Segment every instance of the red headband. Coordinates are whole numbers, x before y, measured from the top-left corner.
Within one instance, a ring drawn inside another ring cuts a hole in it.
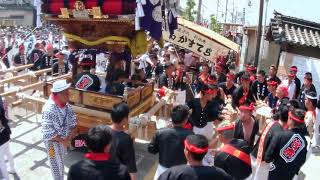
[[[81,63],[80,61],[80,66],[91,66],[95,65],[95,62],[85,62]]]
[[[55,54],[55,57],[59,58],[60,57],[64,57],[64,54],[60,52],[59,52]]]
[[[289,77],[295,77],[295,75],[293,74],[288,74]]]
[[[215,94],[217,90],[213,89],[210,89],[203,91],[207,94]]]
[[[254,109],[254,104],[252,103],[248,106],[243,105],[238,108],[241,110],[246,110],[253,111]]]
[[[228,77],[226,78],[234,79],[235,75],[230,73],[229,72],[226,76]]]
[[[247,68],[249,71],[253,71],[256,70],[256,67],[252,66],[248,66]]]
[[[228,144],[224,145],[220,150],[220,152],[223,152],[228,154],[238,159],[239,159],[248,165],[251,166],[251,160],[249,155],[243,152]]]
[[[235,126],[233,123],[232,124],[222,127],[220,127],[216,129],[218,133],[225,132],[223,131],[233,130]]]
[[[272,82],[268,82],[267,84],[273,86],[277,86],[279,84],[275,81],[270,81]]]
[[[207,153],[208,149],[208,147],[202,148],[200,148],[188,143],[186,139],[184,142],[184,144],[186,149],[191,152],[198,154],[202,154]]]
[[[304,119],[302,119],[302,120],[296,117],[290,112],[289,111],[289,115],[288,113],[290,119],[294,120],[295,121],[300,123],[304,123]]]
[[[250,81],[250,76],[249,78],[245,78],[241,77],[241,80],[244,81]]]
[[[208,85],[209,84],[216,84],[217,81],[213,79],[209,78],[207,80]]]
[[[295,67],[291,67],[290,70],[292,71],[296,71],[299,70]]]
[[[25,48],[23,44],[19,46],[19,50],[24,50]]]

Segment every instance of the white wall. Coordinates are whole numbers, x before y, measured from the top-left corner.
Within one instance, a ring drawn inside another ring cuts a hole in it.
[[[280,58],[279,62],[278,75],[280,77],[287,77],[286,75],[290,66],[294,65],[298,67],[298,72],[297,76],[301,81],[301,83],[303,83],[304,75],[306,72],[311,72],[313,77],[313,84],[315,85],[317,92],[318,96],[320,93],[320,70],[319,72],[320,66],[320,59],[313,58],[299,55],[285,52],[282,52]]]

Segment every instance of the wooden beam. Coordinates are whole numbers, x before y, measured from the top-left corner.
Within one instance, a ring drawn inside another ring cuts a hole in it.
[[[21,75],[5,79],[0,81],[0,84],[8,83],[13,82],[17,80],[33,76],[34,75],[39,76],[37,75],[41,75],[48,72],[51,72],[52,69],[50,68],[46,68],[48,69],[45,69],[33,72],[34,73],[28,73]]]
[[[43,81],[41,81],[39,82],[25,86],[18,89],[5,92],[0,94],[0,96],[2,96],[3,97],[16,95],[16,93],[24,91],[31,89],[33,89],[39,86],[43,85]]]
[[[33,64],[27,64],[25,65],[24,65],[12,68],[7,69],[1,72],[6,73],[17,71],[24,70],[25,70],[25,69],[33,67]]]
[[[165,100],[161,99],[160,100],[156,105],[154,105],[148,112],[144,113],[150,117],[154,115],[156,114],[154,113],[156,113],[166,104]]]
[[[34,83],[20,88],[15,90],[6,91],[6,92],[0,94],[0,96],[5,97],[5,96],[9,96],[16,95],[16,93],[24,91],[35,88],[39,86],[44,85],[44,82],[46,81],[40,81],[35,83]],[[50,81],[55,81],[59,79],[66,78],[71,76],[71,74],[66,74],[64,75],[52,78]],[[41,73],[47,72],[45,70],[41,70],[42,71]],[[0,80],[0,84],[1,86],[1,82]]]
[[[49,81],[55,81],[61,79],[68,78],[72,76],[72,74],[64,74],[64,75],[53,77],[50,79],[47,80]]]

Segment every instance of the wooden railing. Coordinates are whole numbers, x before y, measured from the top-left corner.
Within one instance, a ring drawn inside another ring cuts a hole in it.
[[[27,69],[28,68],[34,67],[33,66],[33,64],[28,64],[24,65],[12,68],[7,69],[3,71],[0,71],[0,73],[6,73],[18,71]]]

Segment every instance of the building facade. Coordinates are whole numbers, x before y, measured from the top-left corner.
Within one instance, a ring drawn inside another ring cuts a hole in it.
[[[33,5],[32,0],[0,0],[0,25],[3,26],[35,26],[36,22],[36,11]]]

